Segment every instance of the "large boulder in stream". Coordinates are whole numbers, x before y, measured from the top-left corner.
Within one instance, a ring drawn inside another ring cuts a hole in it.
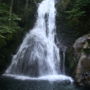
[[[90,34],[83,36],[76,40],[76,43],[75,41],[73,48],[74,46],[74,50],[76,55],[77,64],[75,72],[75,76],[76,82],[80,85],[84,85],[82,86],[86,85],[90,85]]]

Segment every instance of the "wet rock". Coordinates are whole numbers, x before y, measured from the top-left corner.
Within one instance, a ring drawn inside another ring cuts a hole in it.
[[[88,34],[86,35],[81,37],[76,40],[73,46],[75,53],[78,57],[80,57],[83,49],[86,48],[90,48],[90,34]]]
[[[74,49],[76,56],[77,64],[76,68],[75,75],[76,82],[80,85],[90,85],[90,34],[89,34],[87,35],[86,35],[82,37],[81,37],[78,39],[76,41],[73,47],[74,47]]]

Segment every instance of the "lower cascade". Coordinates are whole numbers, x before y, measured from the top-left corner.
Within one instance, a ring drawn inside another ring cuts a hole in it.
[[[72,82],[73,81],[71,77],[67,76],[62,74],[60,67],[60,61],[59,49],[55,41],[56,41],[56,30],[55,19],[56,13],[55,4],[55,0],[44,0],[39,4],[38,11],[37,10],[38,14],[37,19],[35,25],[33,29],[29,31],[29,32],[26,36],[21,45],[17,53],[13,57],[11,65],[8,68],[5,72],[4,74],[5,76],[9,76],[17,78],[27,79],[40,80],[52,80],[50,81],[59,80],[68,80]]]

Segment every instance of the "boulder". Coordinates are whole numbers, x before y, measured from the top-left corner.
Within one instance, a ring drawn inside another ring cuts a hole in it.
[[[74,51],[76,56],[77,64],[75,72],[75,76],[76,82],[80,85],[90,85],[90,34],[83,36],[76,40],[76,43],[75,41],[73,48],[74,46]]]

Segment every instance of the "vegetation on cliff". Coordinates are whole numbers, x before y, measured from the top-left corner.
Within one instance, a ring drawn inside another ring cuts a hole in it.
[[[71,1],[68,7],[65,12],[67,16],[68,23],[73,29],[78,31],[81,35],[84,35],[85,33],[87,33],[85,34],[90,33],[90,15],[89,17],[90,13],[90,0],[71,0]]]

